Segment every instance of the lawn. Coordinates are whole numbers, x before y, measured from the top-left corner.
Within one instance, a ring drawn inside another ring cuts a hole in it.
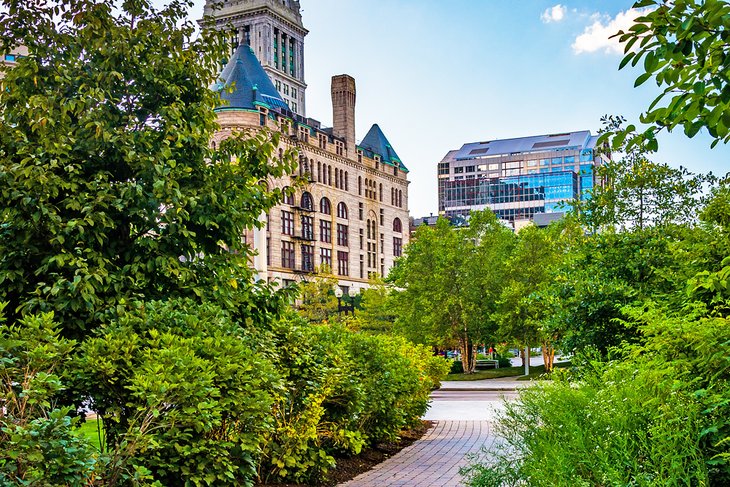
[[[78,428],[78,435],[85,438],[89,440],[92,445],[98,449],[101,449],[100,444],[98,430],[98,424],[99,424],[97,419],[88,419]]]
[[[470,381],[486,379],[491,379],[507,377],[514,377],[518,380],[527,380],[536,379],[545,374],[544,365],[530,367],[530,376],[524,376],[524,367],[509,367],[494,369],[479,370],[472,374],[465,375],[460,373],[447,375],[445,380],[450,381]],[[559,368],[570,367],[571,363],[567,361],[554,364],[555,368]]]

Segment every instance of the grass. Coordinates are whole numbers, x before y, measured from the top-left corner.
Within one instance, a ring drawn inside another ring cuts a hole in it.
[[[78,435],[87,439],[92,445],[98,449],[101,449],[100,444],[98,430],[98,424],[99,424],[97,419],[88,419],[78,428]]]
[[[469,381],[500,378],[507,377],[514,377],[518,380],[527,380],[536,379],[545,374],[545,370],[544,365],[530,367],[530,374],[524,377],[524,367],[509,367],[494,369],[478,370],[472,374],[448,374],[445,380],[450,381]],[[571,363],[569,362],[554,363],[555,368],[559,368],[570,367]]]

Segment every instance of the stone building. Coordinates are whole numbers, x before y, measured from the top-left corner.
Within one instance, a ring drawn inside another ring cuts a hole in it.
[[[345,290],[367,287],[369,277],[375,274],[386,275],[408,240],[408,171],[377,124],[372,126],[358,145],[355,138],[355,80],[346,74],[332,77],[333,128],[324,128],[318,121],[293,113],[255,55],[256,48],[243,42],[237,47],[221,75],[218,87],[225,104],[218,108],[220,131],[212,143],[217,143],[236,131],[265,128],[282,131],[281,150],[296,148],[299,153],[298,174],[268,182],[271,187],[293,186],[295,177],[306,182],[288,200],[270,210],[265,230],[255,231],[245,237],[258,253],[254,264],[260,275],[286,283],[304,279],[322,266],[330,268]]]
[[[230,32],[231,46],[246,44],[250,46],[290,110],[301,116],[306,116],[305,101],[306,84],[304,80],[304,38],[309,32],[303,27],[299,0],[205,0],[203,25]]]

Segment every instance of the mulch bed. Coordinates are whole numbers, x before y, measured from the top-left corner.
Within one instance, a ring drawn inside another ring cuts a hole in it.
[[[336,458],[336,467],[328,473],[327,479],[318,485],[322,487],[333,487],[340,483],[345,482],[371,469],[378,464],[386,460],[421,438],[434,423],[430,421],[422,421],[420,426],[413,429],[402,432],[399,440],[395,442],[378,444],[374,448],[366,449],[356,456],[343,458]],[[256,487],[309,487],[305,484],[256,484]]]

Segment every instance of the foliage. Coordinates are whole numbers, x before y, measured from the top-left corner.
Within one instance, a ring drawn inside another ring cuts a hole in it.
[[[412,345],[400,338],[355,333],[340,326],[313,326],[296,316],[289,316],[276,327],[273,334],[277,355],[276,362],[284,377],[285,389],[276,399],[274,407],[274,429],[265,437],[260,474],[261,478],[312,482],[321,479],[334,464],[336,456],[356,454],[366,445],[396,438],[403,428],[414,425],[425,412],[430,392],[447,372],[447,366],[440,357],[433,357],[427,348]]]
[[[321,269],[312,280],[307,281],[299,285],[299,292],[300,303],[298,306],[299,313],[307,320],[314,323],[320,323],[325,322],[337,316],[338,310],[338,304],[337,299],[334,293],[334,288],[338,285],[338,281],[331,273],[328,269]]]
[[[211,304],[198,304],[190,300],[174,300],[163,302],[150,302],[122,314],[81,345],[76,386],[89,394],[92,408],[104,422],[107,443],[111,452],[120,451],[131,458],[131,468],[145,468],[154,480],[170,486],[183,477],[190,485],[245,485],[253,482],[262,436],[269,428],[272,397],[278,378],[269,362],[253,351],[252,339],[221,308]],[[125,459],[112,458],[112,464]]]
[[[361,309],[356,316],[356,324],[359,330],[374,333],[391,333],[396,317],[392,302],[393,298],[392,295],[395,291],[378,276],[370,280],[368,288],[364,289],[361,293]]]
[[[260,299],[261,290],[250,284],[249,249],[240,239],[244,230],[260,224],[256,218],[279,200],[279,190],[268,191],[265,179],[291,169],[296,162],[288,151],[282,159],[272,156],[278,144],[278,134],[235,135],[214,149],[209,144],[217,127],[214,109],[220,103],[218,95],[207,88],[217,74],[227,48],[222,36],[206,31],[198,35],[194,24],[186,19],[189,0],[175,1],[159,11],[148,1],[60,0],[56,2],[3,1],[7,11],[0,15],[1,48],[7,53],[9,44],[21,43],[28,47],[29,55],[18,60],[17,66],[6,73],[0,103],[0,299],[8,301],[11,318],[26,312],[53,310],[66,336],[80,337],[99,324],[105,313],[126,307],[135,299],[151,300],[183,297],[216,299],[221,305],[270,310],[277,300]]]
[[[696,135],[702,128],[706,128],[713,139],[712,147],[721,141],[727,143],[730,139],[730,90],[728,64],[728,38],[730,31],[730,7],[725,0],[686,0],[671,2],[660,0],[639,0],[634,3],[634,8],[647,8],[631,28],[616,34],[625,45],[625,56],[620,65],[621,69],[630,62],[634,67],[643,61],[643,73],[636,79],[635,86],[641,85],[652,77],[663,91],[648,108],[641,121],[650,125],[642,134],[635,134],[632,126],[620,136],[632,139],[631,144],[641,145],[644,140],[648,141],[650,149],[655,150],[657,145],[655,134],[666,127],[669,131],[681,126],[688,137]]]
[[[74,433],[74,426],[80,420],[69,416],[70,408],[55,408],[56,396],[64,388],[61,364],[69,357],[75,342],[61,338],[50,312],[40,315],[29,316],[14,325],[0,324],[0,441],[0,485],[36,485],[57,486],[85,484],[99,468],[94,450],[89,443]],[[0,302],[0,323],[5,305]]]
[[[730,480],[730,417],[727,399],[730,395],[730,344],[727,319],[693,316],[669,317],[655,307],[627,309],[625,313],[640,323],[646,342],[620,351],[611,363],[584,357],[575,377],[522,391],[518,402],[507,406],[507,413],[500,420],[500,432],[506,439],[505,447],[494,452],[497,461],[478,461],[469,471],[470,485],[519,485],[528,478],[531,485],[724,485]]]
[[[471,213],[468,228],[452,228],[445,219],[440,219],[434,228],[423,226],[419,228],[414,239],[406,249],[405,256],[397,262],[389,277],[403,291],[397,294],[395,301],[397,312],[396,329],[414,341],[437,346],[446,346],[456,343],[461,347],[465,372],[473,373],[476,343],[492,341],[496,330],[495,311],[505,273],[503,263],[510,251],[514,238],[512,232],[501,224],[491,211]]]
[[[594,232],[607,228],[641,229],[696,222],[702,202],[703,191],[708,183],[713,183],[716,179],[711,175],[693,174],[683,167],[673,168],[663,163],[654,162],[649,159],[647,150],[642,146],[631,146],[623,143],[622,137],[613,137],[614,150],[623,152],[620,159],[608,161],[595,169],[597,178],[604,183],[594,187],[589,198],[576,204],[580,207],[579,215],[584,224]],[[603,118],[606,133],[622,129],[624,121],[622,117],[609,116]]]
[[[515,247],[505,263],[506,275],[500,298],[497,319],[500,326],[499,333],[505,339],[514,341],[522,348],[531,344],[540,344],[543,351],[544,364],[548,372],[553,368],[554,348],[560,337],[560,328],[554,327],[549,318],[554,312],[555,305],[548,289],[553,282],[554,275],[568,252],[572,251],[572,243],[580,237],[580,229],[570,219],[564,222],[553,223],[546,229],[541,229],[533,225],[524,228],[518,233]]]

